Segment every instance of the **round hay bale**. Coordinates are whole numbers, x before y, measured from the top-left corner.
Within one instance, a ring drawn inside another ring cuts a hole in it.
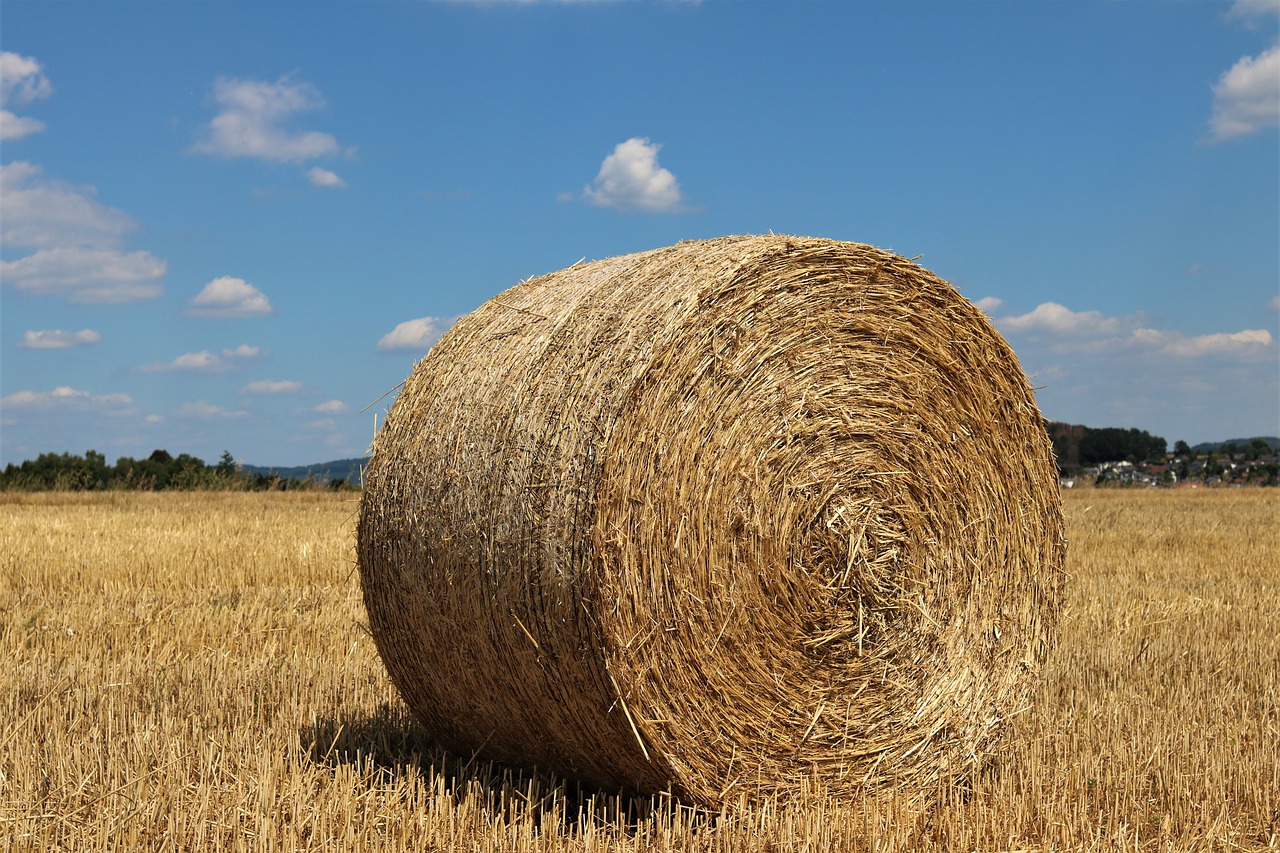
[[[393,681],[430,735],[460,754],[555,770],[602,788],[671,792],[688,802],[712,806],[740,796],[785,795],[807,778],[838,794],[870,785],[930,786],[971,769],[990,755],[1000,725],[1022,706],[1059,621],[1066,545],[1053,452],[1027,380],[1009,347],[981,313],[944,280],[894,254],[861,244],[772,235],[713,239],[584,264],[523,282],[463,318],[414,368],[376,440],[358,517],[358,557],[370,628]]]

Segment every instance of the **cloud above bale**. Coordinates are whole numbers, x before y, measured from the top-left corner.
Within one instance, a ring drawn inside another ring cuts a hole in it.
[[[604,160],[594,181],[583,189],[582,196],[589,204],[623,211],[632,210],[654,213],[678,212],[686,208],[679,183],[675,175],[658,164],[658,153],[662,146],[645,138],[633,137],[617,145]]]
[[[435,344],[458,318],[444,318],[427,316],[399,323],[395,328],[380,339],[375,347],[379,351],[425,351]]]

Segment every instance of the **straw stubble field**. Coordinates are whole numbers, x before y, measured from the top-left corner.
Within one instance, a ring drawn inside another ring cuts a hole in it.
[[[662,798],[637,802],[534,773],[519,774],[440,751],[415,727],[387,679],[369,635],[352,554],[356,504],[348,497],[319,494],[0,494],[0,850],[119,849],[638,850],[1280,850],[1280,543],[1276,536],[1280,491],[1226,490],[1212,492],[1092,491],[1065,494],[1070,538],[1068,600],[1060,640],[1033,700],[1011,723],[994,765],[967,786],[938,791],[929,805],[883,793],[833,802],[815,790],[788,804],[731,805],[713,814],[682,808]]]

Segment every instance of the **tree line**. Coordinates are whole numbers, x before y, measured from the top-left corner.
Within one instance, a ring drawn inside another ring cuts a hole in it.
[[[91,449],[82,456],[69,453],[45,453],[16,465],[10,463],[0,474],[0,490],[44,491],[49,490],[139,490],[143,491],[196,490],[274,491],[296,489],[348,489],[356,487],[341,479],[329,480],[283,478],[275,474],[244,471],[227,450],[216,464],[209,465],[203,460],[185,453],[174,456],[160,448],[144,459],[121,456],[114,465],[108,465],[103,454]]]
[[[1060,471],[1066,472],[1107,462],[1127,461],[1136,464],[1165,461],[1168,447],[1166,439],[1135,428],[1094,428],[1057,422],[1047,422],[1046,427],[1051,438]]]

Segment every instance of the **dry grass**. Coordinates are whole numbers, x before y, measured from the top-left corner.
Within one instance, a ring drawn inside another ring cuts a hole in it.
[[[967,787],[940,791],[940,804],[927,810],[888,798],[840,802],[815,794],[794,805],[728,806],[712,815],[675,807],[663,799],[635,802],[577,790],[548,775],[511,773],[439,751],[409,722],[368,637],[352,552],[355,503],[326,494],[0,495],[0,850],[177,849],[513,850],[1280,850],[1280,540],[1280,490],[1225,490],[1199,493],[1090,491],[1066,494],[1070,580],[1060,643],[1028,708],[1015,719],[994,765]]]

